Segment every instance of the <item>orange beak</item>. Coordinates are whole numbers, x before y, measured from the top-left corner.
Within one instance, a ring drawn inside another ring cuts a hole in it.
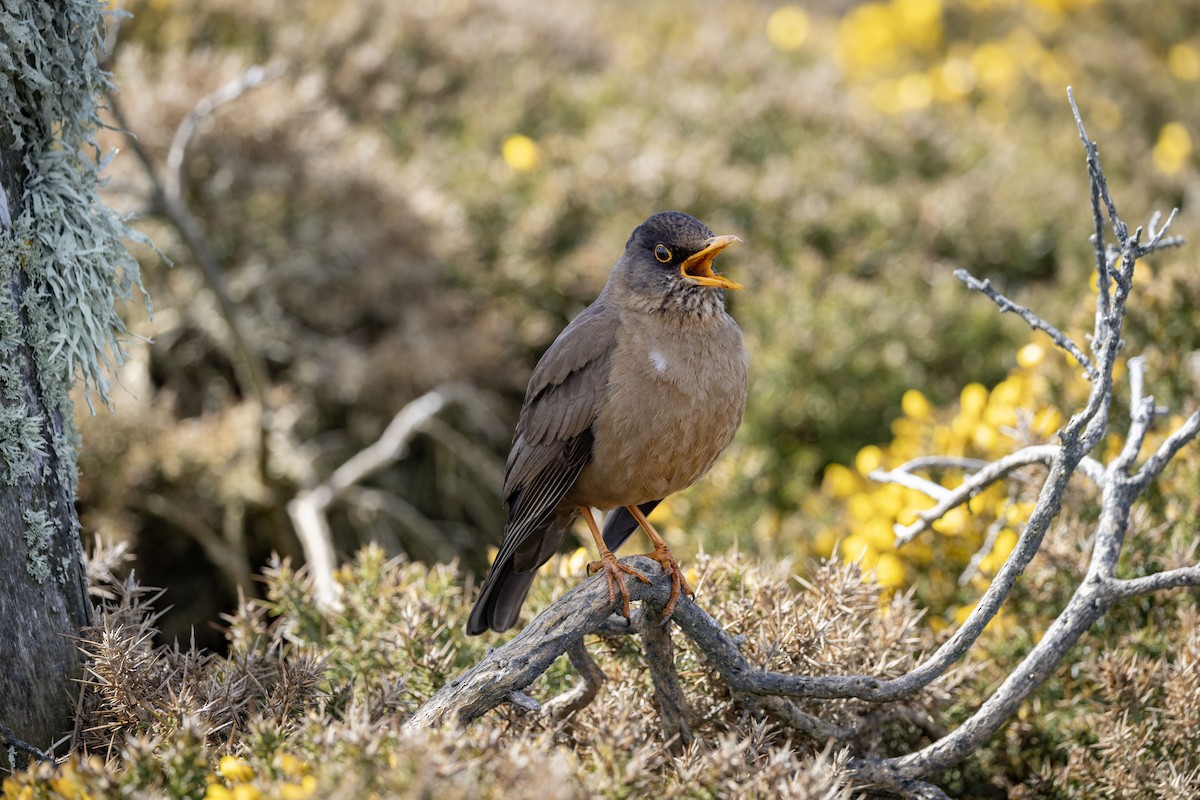
[[[739,237],[732,235],[724,235],[710,238],[705,241],[703,249],[686,259],[681,266],[681,274],[690,281],[705,286],[735,290],[740,290],[745,288],[740,284],[714,272],[712,268],[712,262],[719,253],[731,244],[742,241]]]

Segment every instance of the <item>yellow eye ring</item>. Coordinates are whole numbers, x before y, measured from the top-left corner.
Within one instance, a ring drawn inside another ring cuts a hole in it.
[[[672,259],[672,253],[665,245],[660,243],[656,247],[654,251],[655,257],[659,262],[666,263]]]

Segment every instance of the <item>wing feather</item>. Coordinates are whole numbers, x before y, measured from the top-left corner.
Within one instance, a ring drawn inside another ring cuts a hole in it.
[[[515,557],[522,563],[513,564],[518,573],[540,566],[546,548],[529,546],[526,541],[532,535],[546,536],[546,524],[591,458],[592,446],[591,428],[599,411],[598,401],[609,378],[611,354],[616,346],[617,315],[607,304],[595,303],[573,320],[548,349],[533,372],[507,464],[504,493],[510,516],[496,561],[497,565]]]

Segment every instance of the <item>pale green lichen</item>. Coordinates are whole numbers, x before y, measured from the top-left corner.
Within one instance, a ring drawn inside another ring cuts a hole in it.
[[[0,47],[0,121],[25,158],[26,182],[20,217],[31,217],[34,238],[51,257],[27,265],[29,281],[22,303],[33,329],[44,336],[35,342],[44,391],[50,396],[65,391],[78,374],[88,390],[109,403],[107,372],[126,358],[121,339],[126,329],[116,310],[116,303],[130,296],[134,287],[142,290],[138,265],[125,246],[127,238],[141,239],[98,195],[102,162],[93,135],[101,125],[97,101],[109,87],[109,79],[96,60],[102,45],[103,19],[101,5],[92,0],[60,0],[53,2],[18,4],[15,11],[0,11],[0,30],[7,47]]]
[[[34,461],[52,451],[61,482],[74,489],[77,438],[71,423],[70,386],[79,377],[90,408],[93,394],[109,405],[107,373],[125,360],[124,325],[115,308],[137,288],[144,296],[137,262],[126,249],[126,239],[145,240],[101,201],[98,191],[103,163],[93,135],[100,126],[98,100],[109,87],[108,77],[96,60],[102,46],[104,11],[96,0],[57,1],[0,5],[0,146],[19,156],[25,179],[21,197],[6,197],[6,207],[12,214],[11,227],[0,233],[0,278],[5,296],[13,286],[14,270],[21,270],[21,297],[0,296],[0,390],[5,404],[0,416],[0,478],[10,483],[30,476]],[[15,350],[27,345],[31,348],[38,392],[45,412],[30,402]]]
[[[28,552],[26,560],[26,569],[29,575],[40,584],[44,583],[51,575],[49,558],[56,530],[48,514],[43,510],[27,509],[22,516],[26,524],[24,537]]]

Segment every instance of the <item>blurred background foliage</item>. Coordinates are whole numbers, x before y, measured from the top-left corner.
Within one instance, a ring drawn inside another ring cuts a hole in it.
[[[1200,13],[1188,4],[1122,0],[901,0],[807,4],[679,2],[545,4],[522,0],[458,0],[436,3],[239,0],[129,0],[113,23],[114,101],[147,160],[115,129],[103,143],[125,150],[109,169],[108,201],[132,214],[175,266],[141,254],[155,317],[130,322],[148,340],[121,370],[114,411],[82,416],[80,510],[85,530],[132,543],[141,580],[168,588],[162,636],[224,645],[209,622],[260,590],[253,577],[272,552],[299,555],[285,504],[374,441],[405,403],[447,381],[471,386],[485,410],[450,412],[424,428],[404,459],[338,501],[329,518],[343,556],[372,541],[421,562],[460,560],[466,573],[482,570],[503,526],[497,486],[512,427],[532,365],[564,324],[596,296],[631,229],[653,211],[677,207],[747,242],[722,257],[722,269],[749,287],[729,300],[752,352],[750,409],[732,450],[700,486],[668,502],[656,517],[682,554],[738,548],[767,557],[860,556],[885,587],[916,585],[936,627],[964,612],[1010,543],[1029,498],[1018,492],[983,496],[960,521],[897,551],[890,526],[916,504],[906,491],[870,487],[865,472],[925,452],[996,457],[1027,441],[1047,441],[1079,395],[1075,371],[1041,339],[951,277],[963,266],[1061,326],[1086,331],[1091,226],[1082,153],[1064,94],[1072,84],[1125,216],[1139,221],[1151,207],[1182,206],[1179,233],[1192,231],[1198,171],[1190,133],[1200,130]],[[1176,411],[1195,394],[1197,278],[1189,251],[1153,263],[1129,337],[1135,353],[1150,345],[1150,388]],[[155,191],[158,180],[176,180],[221,272],[244,344]],[[274,70],[271,79],[201,116],[183,158],[169,159],[172,136],[198,104],[257,64]],[[1195,522],[1195,503],[1177,502],[1173,520]],[[246,359],[261,362],[266,385],[255,387]],[[1189,462],[1185,487],[1198,497],[1196,463]]]

